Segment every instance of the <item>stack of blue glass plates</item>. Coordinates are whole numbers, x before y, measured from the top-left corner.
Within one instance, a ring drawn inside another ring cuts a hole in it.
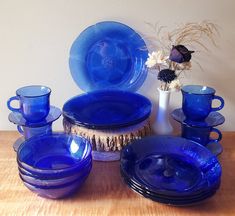
[[[157,136],[153,137],[148,137],[134,142],[123,149],[121,155],[121,162],[120,166],[121,174],[125,183],[134,191],[143,196],[157,202],[179,206],[190,205],[203,201],[213,196],[219,188],[222,168],[220,164],[215,156],[206,148],[197,143],[180,137],[168,136]]]
[[[151,112],[151,102],[145,97],[141,95],[134,93],[126,91],[110,90],[101,90],[99,91],[95,91],[88,93],[83,94],[75,97],[66,102],[63,107],[63,114],[64,118],[70,122],[70,123],[88,128],[97,129],[111,129],[120,128],[133,125],[141,122],[148,118]]]
[[[114,129],[131,126],[145,120],[149,117],[151,110],[151,104],[149,100],[143,96],[135,93],[143,84],[147,76],[147,68],[145,64],[148,57],[148,52],[146,44],[140,35],[134,30],[128,26],[122,23],[111,21],[105,21],[94,24],[82,31],[73,43],[70,50],[69,63],[70,71],[73,78],[80,89],[84,90],[87,94],[80,95],[70,99],[64,104],[63,111],[63,115],[66,120],[73,124],[92,129]]]

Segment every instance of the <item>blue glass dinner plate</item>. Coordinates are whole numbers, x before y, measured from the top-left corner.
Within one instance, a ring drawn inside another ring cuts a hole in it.
[[[184,114],[182,109],[180,107],[179,109],[175,109],[171,114],[171,115],[173,118],[175,120],[183,124],[185,124],[196,127],[214,127],[223,124],[225,121],[225,119],[223,115],[218,112],[211,112],[207,118],[203,121],[195,121],[187,120]]]
[[[174,195],[169,195],[165,194],[157,193],[143,186],[136,184],[132,179],[128,179],[128,178],[122,170],[119,171],[121,171],[121,175],[124,182],[129,186],[131,185],[132,186],[139,190],[143,191],[144,193],[148,193],[149,195],[156,196],[159,198],[169,199],[174,200],[183,200],[196,199],[208,194],[210,194],[216,191],[217,191],[220,186],[220,182],[217,183],[219,184],[212,186],[214,187],[207,188],[207,189],[203,191],[199,191],[198,193],[194,193],[186,195],[182,194]]]
[[[180,206],[194,205],[198,203],[200,203],[205,200],[213,196],[216,192],[217,191],[212,191],[202,195],[196,198],[188,199],[179,200],[171,198],[165,198],[161,197],[158,195],[154,195],[150,193],[145,191],[138,188],[132,184],[128,184],[127,182],[128,187],[129,187],[135,192],[141,195],[146,198],[150,199],[153,201],[158,202],[169,205]]]
[[[121,169],[127,177],[137,184],[159,194],[172,195],[188,195],[197,193],[201,191],[205,191],[209,188],[214,187],[220,182],[221,172],[221,166],[216,157],[206,148],[197,143],[180,137],[168,136],[154,136],[135,141],[130,145],[126,146],[121,153]]]
[[[143,121],[148,118],[151,112],[151,102],[145,97],[141,95],[134,93],[125,91],[113,90],[105,90],[101,91],[96,91],[80,95],[73,98],[66,102],[63,107],[63,116],[69,121],[74,124],[83,126],[88,128],[99,129],[110,129],[123,127],[133,125]]]
[[[118,22],[110,21],[103,21],[95,24],[87,28],[82,32],[80,34],[73,43],[70,52],[69,64],[71,73],[74,80],[79,87],[86,92],[105,89],[115,89],[131,91],[135,91],[142,85],[146,78],[147,74],[147,70],[145,63],[148,57],[148,51],[145,43],[141,36],[128,26]]]
[[[17,112],[11,112],[8,117],[9,121],[15,124],[20,126],[31,127],[40,127],[46,125],[55,121],[60,117],[62,113],[60,109],[54,106],[50,106],[50,110],[48,116],[43,121],[34,123],[30,122],[29,122],[25,119],[21,113]]]

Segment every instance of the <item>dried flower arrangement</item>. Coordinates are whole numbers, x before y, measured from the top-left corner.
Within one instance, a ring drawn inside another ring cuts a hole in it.
[[[157,45],[157,50],[153,52],[148,54],[149,56],[145,64],[149,69],[158,71],[158,78],[161,82],[160,89],[165,91],[174,90],[179,90],[181,87],[180,76],[183,71],[191,70],[191,61],[192,55],[195,52],[190,50],[186,47],[191,47],[195,49],[197,45],[198,46],[208,51],[208,48],[202,43],[206,41],[204,40],[209,40],[212,44],[216,46],[214,38],[218,33],[218,27],[213,23],[208,21],[204,21],[200,23],[196,23],[192,22],[181,25],[172,31],[163,31],[165,27],[151,24],[147,23],[155,32],[155,37],[149,37],[146,39],[154,40]]]

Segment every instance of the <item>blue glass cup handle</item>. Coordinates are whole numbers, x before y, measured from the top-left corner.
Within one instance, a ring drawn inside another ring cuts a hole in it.
[[[221,140],[222,138],[222,133],[220,132],[221,131],[215,128],[212,128],[211,132],[217,133],[218,134],[218,138],[216,139],[210,139],[210,142],[217,142]]]
[[[216,99],[220,101],[221,103],[219,107],[215,107],[215,109],[213,106],[212,111],[216,111],[221,110],[224,106],[224,99],[222,97],[215,95],[214,96],[213,100]]]
[[[19,112],[20,110],[20,108],[15,108],[11,106],[11,102],[14,100],[20,101],[18,100],[20,100],[18,96],[14,96],[10,98],[7,102],[8,109],[14,112]]]
[[[23,135],[24,133],[24,132],[21,126],[19,125],[17,125],[17,129],[19,133]]]

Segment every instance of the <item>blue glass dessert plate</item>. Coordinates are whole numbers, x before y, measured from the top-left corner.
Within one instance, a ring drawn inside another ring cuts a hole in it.
[[[148,51],[145,43],[141,36],[128,26],[119,22],[107,21],[100,22],[88,27],[82,32],[80,34],[73,43],[70,52],[69,64],[71,73],[74,80],[79,87],[86,92],[97,90],[110,89],[115,89],[131,91],[136,91],[143,83],[147,75],[147,70],[145,63],[148,57]]]
[[[188,195],[198,193],[214,187],[220,182],[221,172],[221,166],[216,157],[206,148],[197,143],[180,137],[168,136],[156,136],[152,137],[149,137],[138,140],[127,146],[121,151],[121,169],[127,178],[132,180],[136,184],[148,189],[156,193],[172,196],[183,195]]]
[[[148,118],[151,112],[151,102],[145,97],[141,95],[134,93],[125,91],[111,90],[106,90],[102,91],[96,91],[80,95],[73,98],[66,102],[63,107],[63,116],[69,121],[74,124],[83,126],[88,128],[103,129],[107,129],[118,128],[133,125],[143,121]]]
[[[225,121],[225,119],[223,115],[218,112],[211,112],[207,118],[203,121],[197,121],[187,120],[185,115],[184,114],[182,109],[180,107],[179,109],[175,109],[171,114],[171,115],[173,118],[175,120],[183,124],[185,124],[196,127],[214,127],[223,124]]]
[[[45,119],[46,120],[44,120],[40,122],[34,122],[36,123],[29,122],[26,120],[20,112],[11,112],[8,117],[9,121],[17,125],[27,127],[40,127],[46,125],[55,121],[60,117],[62,113],[60,109],[54,106],[50,106],[50,110],[49,113]]]

